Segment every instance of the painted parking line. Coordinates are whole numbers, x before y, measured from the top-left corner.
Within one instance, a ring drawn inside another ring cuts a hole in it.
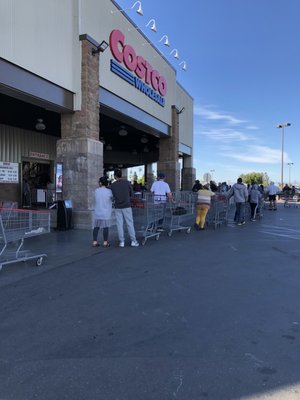
[[[268,235],[289,239],[300,240],[300,229],[295,229],[281,226],[267,225],[262,225],[262,229],[261,232]]]

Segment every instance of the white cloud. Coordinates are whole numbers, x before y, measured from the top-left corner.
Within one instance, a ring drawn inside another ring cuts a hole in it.
[[[245,141],[250,140],[253,138],[241,132],[233,129],[227,128],[222,128],[220,129],[210,129],[204,130],[200,132],[200,135],[203,135],[209,138],[209,139],[221,141]]]
[[[246,147],[241,150],[236,149],[231,152],[222,153],[223,156],[245,162],[264,164],[278,164],[281,160],[281,150],[271,148],[266,146],[251,145]],[[284,153],[285,162],[289,161],[288,155]]]
[[[246,122],[248,121],[241,120],[233,116],[223,112],[213,110],[208,108],[208,106],[203,106],[205,107],[199,106],[201,107],[195,107],[194,110],[194,114],[207,120],[216,121],[224,121],[231,125],[239,125]]]
[[[251,130],[259,130],[260,128],[256,126],[252,125],[248,125],[250,126],[246,126],[246,129]]]

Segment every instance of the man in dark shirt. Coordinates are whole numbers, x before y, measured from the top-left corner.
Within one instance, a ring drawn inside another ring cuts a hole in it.
[[[125,247],[124,224],[124,220],[125,220],[130,238],[132,247],[138,247],[139,243],[137,242],[136,237],[133,220],[131,204],[130,203],[131,196],[133,196],[133,190],[130,182],[122,178],[122,173],[120,169],[114,169],[114,177],[116,180],[110,187],[112,191],[115,202],[115,210],[116,222],[119,240],[119,247]]]

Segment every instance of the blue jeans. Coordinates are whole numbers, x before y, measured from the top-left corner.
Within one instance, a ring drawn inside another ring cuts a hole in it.
[[[235,219],[234,217],[235,222],[240,223],[244,221],[245,219],[245,202],[238,202],[237,201],[236,206]]]
[[[136,241],[136,237],[134,225],[133,220],[132,209],[130,208],[124,208],[122,209],[115,209],[116,224],[117,228],[118,236],[120,242],[124,242],[125,241],[124,232],[124,220],[125,220],[127,227],[128,233],[130,237],[131,241]]]

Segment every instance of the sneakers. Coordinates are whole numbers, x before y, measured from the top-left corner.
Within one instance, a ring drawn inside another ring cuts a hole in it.
[[[200,230],[200,226],[196,223],[195,222],[194,227],[197,231]]]
[[[132,241],[131,243],[131,247],[138,247],[139,245],[140,244],[136,241]],[[122,241],[120,242],[119,243],[119,247],[123,248],[125,247],[125,243],[126,242]]]
[[[240,226],[245,224],[245,221],[241,221],[243,222],[240,222],[236,225]]]

